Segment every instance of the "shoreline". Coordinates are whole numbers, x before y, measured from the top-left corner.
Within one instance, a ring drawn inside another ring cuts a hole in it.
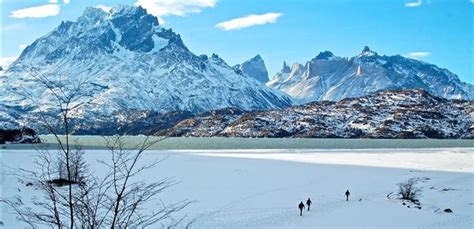
[[[171,137],[163,140],[150,148],[150,150],[215,150],[274,149],[315,149],[330,150],[334,149],[341,150],[372,149],[430,149],[453,148],[474,148],[474,140],[468,139],[352,139],[330,138],[235,138],[213,137],[206,138],[182,137]],[[73,145],[79,145],[81,148],[90,150],[99,149],[107,149],[101,136],[73,136]],[[33,149],[37,147],[53,147],[57,145],[53,137],[49,135],[41,135],[42,144],[8,144],[0,145],[1,150]],[[131,147],[144,140],[146,136],[124,136],[125,142]],[[155,139],[161,137],[151,137]]]

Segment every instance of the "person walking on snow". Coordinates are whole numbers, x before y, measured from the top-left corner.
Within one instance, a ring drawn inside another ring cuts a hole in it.
[[[311,199],[309,197],[306,202],[306,204],[308,208],[307,210],[310,211],[310,207],[312,203]]]
[[[302,201],[301,201],[299,205],[298,206],[298,207],[300,211],[300,216],[302,216],[302,212],[305,206]]]
[[[348,189],[345,193],[346,199],[347,202],[350,195],[350,193]]]

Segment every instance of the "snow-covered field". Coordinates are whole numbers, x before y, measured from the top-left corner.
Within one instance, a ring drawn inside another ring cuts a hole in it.
[[[474,148],[449,148],[445,149],[381,149],[349,150],[185,150],[171,151],[149,151],[143,160],[169,156],[162,164],[143,175],[144,179],[156,179],[162,177],[173,177],[181,182],[166,191],[161,197],[165,202],[173,202],[186,199],[197,201],[179,214],[186,214],[189,219],[195,219],[193,228],[277,228],[370,227],[474,228]],[[36,151],[19,149],[20,150],[3,150],[1,157],[3,171],[1,181],[3,198],[35,193],[34,188],[24,186],[7,172],[12,168],[30,168]],[[397,183],[408,180],[413,177],[420,178],[419,186],[422,190],[420,201],[422,209],[417,209],[414,204],[403,205],[396,197]],[[93,170],[100,174],[102,169],[96,160],[104,157],[108,154],[102,150],[86,150],[86,157]],[[3,206],[2,220],[4,228],[23,228],[7,208]],[[310,196],[314,204],[310,212],[305,211],[301,218],[296,205]],[[345,201],[344,195],[347,188],[352,192],[349,203]],[[446,208],[452,209],[453,213],[443,213]]]

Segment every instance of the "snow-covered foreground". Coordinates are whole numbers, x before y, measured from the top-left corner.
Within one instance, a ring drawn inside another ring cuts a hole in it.
[[[454,148],[450,149],[420,149],[334,150],[206,150],[150,151],[143,160],[149,161],[157,157],[169,156],[162,164],[143,175],[143,179],[151,180],[163,177],[173,177],[181,182],[166,191],[161,197],[165,202],[175,202],[185,199],[197,201],[181,212],[191,219],[195,219],[194,228],[299,228],[336,227],[379,227],[473,228],[474,222],[474,148]],[[36,152],[31,150],[4,150],[1,157],[3,168],[2,185],[3,197],[35,194],[34,188],[18,183],[16,178],[8,174],[10,167],[30,168]],[[420,177],[419,187],[422,188],[421,209],[414,208],[413,204],[404,205],[396,198],[397,184],[413,177]],[[100,150],[87,150],[86,155],[92,169],[99,175],[103,169],[95,160],[107,157],[107,152]],[[2,219],[5,228],[23,228],[4,205]],[[312,197],[314,205],[310,212],[305,212],[301,218],[296,205],[308,197]],[[348,188],[352,194],[349,202],[344,201],[344,193]],[[446,208],[452,209],[454,213],[443,213]]]

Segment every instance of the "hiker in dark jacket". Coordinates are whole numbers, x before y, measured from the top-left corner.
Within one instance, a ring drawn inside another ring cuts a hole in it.
[[[347,202],[350,195],[350,193],[348,189],[345,193],[346,199]]]
[[[301,201],[299,205],[298,206],[298,207],[300,211],[300,216],[302,216],[302,212],[305,206],[302,201]]]
[[[310,207],[312,203],[311,199],[309,197],[306,202],[307,208],[308,206],[307,210],[310,211]]]

